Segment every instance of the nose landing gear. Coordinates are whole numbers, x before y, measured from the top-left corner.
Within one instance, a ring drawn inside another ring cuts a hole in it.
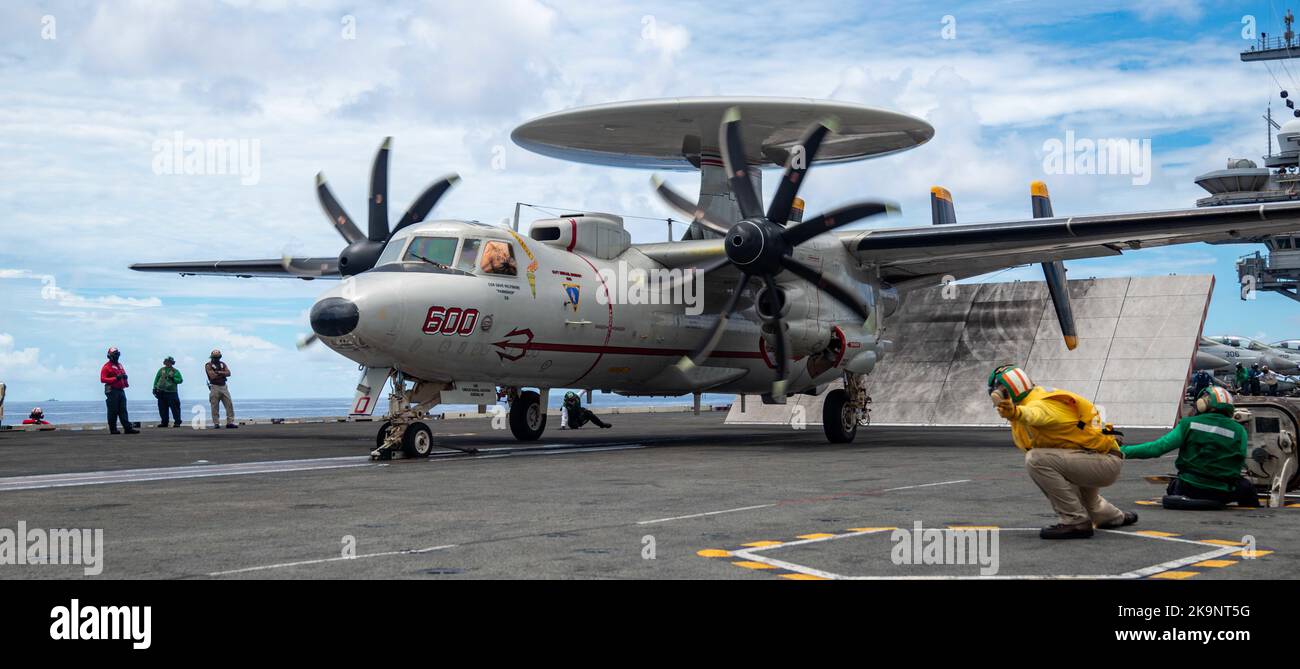
[[[425,421],[430,418],[428,410],[439,403],[444,384],[412,380],[408,389],[408,378],[400,372],[393,371],[390,376],[392,390],[389,394],[389,410],[376,436],[376,447],[370,454],[371,460],[389,460],[399,453],[410,458],[425,458],[430,456],[437,445],[467,453],[476,453],[477,449],[456,447],[444,444],[435,444],[431,429]]]

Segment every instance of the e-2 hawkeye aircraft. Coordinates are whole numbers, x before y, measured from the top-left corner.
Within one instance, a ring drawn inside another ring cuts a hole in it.
[[[776,98],[683,98],[598,105],[546,115],[522,125],[512,134],[516,144],[545,155],[605,165],[700,170],[700,196],[692,201],[656,179],[656,193],[692,221],[683,241],[633,244],[619,216],[587,212],[534,221],[528,233],[464,220],[424,220],[458,177],[441,178],[418,197],[394,227],[388,217],[387,173],[391,143],[385,140],[372,165],[367,229],[364,234],[317,175],[320,205],[348,245],[337,257],[137,264],[131,269],[192,274],[343,279],[319,298],[309,313],[315,338],[363,367],[352,413],[369,416],[387,380],[390,404],[371,456],[428,455],[435,445],[425,419],[438,403],[491,404],[502,393],[509,402],[509,426],[518,440],[536,440],[546,428],[547,395],[550,388],[597,389],[629,395],[683,395],[705,392],[762,394],[765,402],[782,402],[788,393],[818,394],[836,379],[845,383],[824,398],[823,427],[830,442],[850,442],[867,407],[863,380],[885,353],[889,318],[909,291],[1030,263],[1042,264],[1067,348],[1074,349],[1077,337],[1062,262],[1152,247],[1300,230],[1300,202],[1066,217],[1053,216],[1045,185],[1031,186],[1032,220],[958,225],[947,190],[932,189],[932,226],[842,230],[846,225],[896,209],[888,202],[866,199],[802,220],[798,193],[811,165],[890,154],[920,145],[934,136],[930,124],[908,115],[839,102]],[[762,166],[785,168],[767,208],[760,199]]]

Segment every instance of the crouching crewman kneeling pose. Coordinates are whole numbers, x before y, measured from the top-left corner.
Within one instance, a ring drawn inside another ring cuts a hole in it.
[[[1098,412],[1089,400],[1072,392],[1035,386],[1024,371],[1013,365],[1003,365],[994,370],[988,381],[988,390],[999,414],[1010,422],[1014,444],[1026,452],[1026,468],[1031,478],[1047,497],[1059,518],[1059,523],[1042,529],[1039,536],[1044,539],[1091,538],[1095,527],[1112,528],[1137,523],[1137,514],[1120,510],[1102,497],[1098,489],[1114,484],[1120,473],[1123,460],[1119,444],[1109,429],[1102,425]]]
[[[1234,409],[1233,398],[1227,390],[1213,386],[1203,390],[1196,401],[1196,415],[1181,419],[1173,430],[1155,441],[1123,447],[1124,457],[1136,459],[1155,458],[1175,449],[1179,452],[1175,465],[1179,475],[1169,483],[1167,494],[1227,503],[1234,502],[1243,507],[1259,507],[1259,501],[1253,484],[1242,475],[1248,451],[1248,435],[1244,427],[1233,419]]]

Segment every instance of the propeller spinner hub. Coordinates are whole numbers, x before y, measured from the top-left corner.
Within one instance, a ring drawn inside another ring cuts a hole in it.
[[[737,266],[756,274],[767,274],[779,271],[781,257],[785,251],[785,245],[775,226],[761,219],[746,219],[738,223],[729,230],[725,238],[724,247],[728,259]]]

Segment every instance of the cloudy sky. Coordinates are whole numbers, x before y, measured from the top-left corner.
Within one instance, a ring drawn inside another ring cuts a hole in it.
[[[735,3],[501,0],[377,3],[325,0],[125,1],[5,2],[0,10],[0,377],[19,398],[95,399],[105,347],[120,346],[128,369],[143,378],[169,353],[193,371],[214,345],[225,350],[244,397],[347,397],[356,381],[355,366],[321,347],[296,351],[318,283],[147,275],[126,270],[131,262],[337,254],[343,244],[315,203],[312,176],[323,169],[353,215],[363,212],[370,158],[384,135],[395,136],[390,192],[400,209],[434,178],[455,170],[465,179],[440,205],[437,216],[497,222],[511,215],[516,201],[655,217],[669,214],[649,193],[644,171],[572,165],[530,154],[509,143],[510,129],[532,116],[572,106],[665,96],[760,95],[831,98],[895,109],[927,119],[938,130],[933,142],[900,156],[816,170],[804,192],[810,212],[854,198],[879,196],[903,203],[903,224],[928,224],[928,188],[942,183],[954,193],[963,222],[1028,217],[1027,182],[1047,179],[1058,215],[1187,207],[1203,194],[1191,179],[1233,157],[1257,158],[1266,151],[1262,111],[1282,86],[1300,91],[1300,65],[1242,64],[1244,16],[1254,16],[1258,31],[1278,32],[1277,3],[1097,2],[1074,8],[1053,2]],[[1207,329],[1274,339],[1300,337],[1300,306],[1273,294],[1245,304],[1236,298],[1233,259],[1253,248],[1196,245],[1073,264],[1071,277],[1214,272],[1218,285]],[[1150,139],[1154,155],[1150,183],[1136,186],[1129,175],[1044,175],[1045,142],[1079,136]],[[156,174],[157,147],[176,136],[258,142],[256,176]],[[645,222],[630,225],[637,241],[662,241],[662,226]],[[996,279],[1037,278],[1031,270],[1012,270]],[[670,178],[685,191],[694,187],[690,174]]]

